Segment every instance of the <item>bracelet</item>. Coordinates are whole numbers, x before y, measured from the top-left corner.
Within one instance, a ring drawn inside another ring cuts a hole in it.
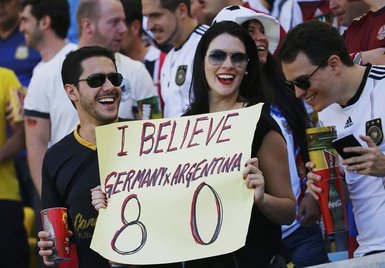
[[[353,61],[354,63],[360,66],[362,66],[362,51],[361,51],[357,53],[356,54]]]

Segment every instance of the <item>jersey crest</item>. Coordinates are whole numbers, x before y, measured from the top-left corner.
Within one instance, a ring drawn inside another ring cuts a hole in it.
[[[385,25],[381,26],[377,34],[377,39],[379,40],[383,40],[385,37]]]
[[[179,86],[183,85],[186,79],[187,65],[180,65],[177,70],[175,78],[175,83]]]
[[[15,59],[19,60],[23,60],[28,58],[29,50],[28,52],[28,47],[26,45],[22,44],[18,46],[15,53]]]
[[[370,120],[366,122],[366,135],[372,138],[373,141],[377,146],[380,145],[383,139],[383,132],[381,118],[375,118],[377,119]]]

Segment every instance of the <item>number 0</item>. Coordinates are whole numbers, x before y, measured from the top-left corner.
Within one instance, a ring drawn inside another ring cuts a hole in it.
[[[191,209],[190,227],[191,227],[192,234],[196,243],[203,245],[207,245],[211,244],[218,238],[220,230],[222,225],[223,215],[223,210],[221,201],[217,192],[209,185],[203,182],[197,187],[197,188],[194,193]],[[205,186],[209,188],[214,195],[217,211],[217,223],[214,234],[213,235],[209,242],[204,242],[200,236],[196,220],[196,205],[198,197],[201,191]]]

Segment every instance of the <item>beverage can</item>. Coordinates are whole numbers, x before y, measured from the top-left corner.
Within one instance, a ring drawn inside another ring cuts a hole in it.
[[[49,260],[55,262],[62,262],[70,260],[70,250],[69,239],[67,235],[68,226],[67,219],[67,209],[63,207],[56,207],[54,208],[49,208],[41,211],[41,215],[44,232],[45,231],[49,233],[49,240],[53,241],[54,245],[50,248],[54,253],[48,257]]]
[[[345,202],[344,197],[344,190],[342,178],[339,168],[339,160],[337,151],[332,147],[332,141],[337,138],[337,134],[335,126],[325,126],[327,127],[312,128],[306,129],[306,136],[310,161],[315,164],[315,168],[311,171],[321,176],[321,180],[314,183],[316,186],[322,189],[322,193],[319,193],[320,208],[324,223],[326,234],[332,234],[333,233],[347,230],[347,219]]]

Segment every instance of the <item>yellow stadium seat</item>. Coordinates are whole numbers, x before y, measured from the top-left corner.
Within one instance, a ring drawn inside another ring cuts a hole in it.
[[[37,267],[35,253],[36,246],[37,242],[37,238],[35,236],[35,217],[36,217],[34,209],[30,207],[25,206],[27,207],[24,207],[24,225],[26,229],[30,251],[30,268],[35,268]]]

